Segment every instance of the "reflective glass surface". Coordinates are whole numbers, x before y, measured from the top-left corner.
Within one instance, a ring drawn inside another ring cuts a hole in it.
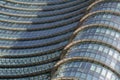
[[[79,80],[120,80],[120,37],[120,2],[117,0],[108,0],[98,1],[98,0],[94,2],[87,8],[90,8],[88,12],[86,14],[80,21],[82,22],[79,27],[74,33],[71,39],[71,41],[63,51],[62,60],[57,63],[56,65],[57,70],[54,74],[53,79],[59,78],[70,77],[75,77]]]
[[[59,70],[54,74],[58,77],[63,77],[68,76],[66,77],[71,77],[71,76],[79,78],[81,80],[81,79],[84,80],[120,80],[119,77],[116,76],[113,72],[106,68],[98,64],[89,62],[81,61],[71,61],[73,62],[69,62],[65,64],[60,66],[59,69],[60,67],[60,72]]]
[[[79,23],[79,19],[83,16],[85,11],[87,7],[91,2],[90,0],[40,0],[0,0],[0,80],[51,80],[51,74],[50,74],[55,64],[59,59],[63,48],[68,44],[69,39],[73,32],[78,26],[76,25]]]

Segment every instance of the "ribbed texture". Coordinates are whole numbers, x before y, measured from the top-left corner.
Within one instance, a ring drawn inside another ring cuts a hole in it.
[[[93,3],[87,8],[88,12],[80,21],[81,22],[78,29],[76,30],[72,36],[70,41],[71,41],[64,49],[62,55],[62,60],[58,62],[55,66],[54,72],[56,68],[57,71],[54,73],[53,80],[59,80],[63,78],[75,78],[75,80],[120,80],[120,37],[120,1],[118,0],[97,0]]]
[[[0,80],[15,80],[50,80],[50,76],[51,70],[52,70],[55,63],[59,60],[61,51],[68,43],[68,41],[72,33],[78,26],[77,26],[81,17],[82,17],[85,12],[86,8],[91,2],[90,0],[0,0]]]

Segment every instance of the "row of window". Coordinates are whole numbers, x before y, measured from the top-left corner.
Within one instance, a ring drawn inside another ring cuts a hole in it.
[[[41,21],[43,22],[37,21],[17,21],[13,20],[9,19],[11,20],[7,19],[9,20],[5,19],[1,18],[3,19],[0,19],[2,22],[10,23],[21,24],[42,24],[46,23],[47,24],[52,22],[48,20],[47,22]],[[63,21],[71,21],[72,20],[74,22],[78,20],[79,17],[79,20],[82,15],[78,15],[76,16],[75,16],[71,18],[72,17],[65,19],[61,20]],[[58,21],[53,21],[56,22]],[[68,23],[70,22],[66,22]]]
[[[64,40],[65,42],[66,38],[69,38],[72,33],[71,32],[66,34],[58,36],[57,36],[50,38],[37,40],[27,41],[16,41],[4,40],[0,40],[0,46],[7,46],[20,47],[24,47],[27,46],[25,47],[29,46],[34,46],[41,45],[45,45],[49,46],[46,44],[57,43],[58,41],[61,42]]]
[[[52,33],[61,32],[61,31],[64,32],[70,29],[75,27],[76,26],[78,22],[76,23],[75,23],[68,25],[56,28],[49,29],[45,30],[41,30],[37,31],[39,30],[27,32],[28,31],[21,31],[23,32],[19,31],[12,31],[0,30],[0,33],[12,34],[21,35],[22,33],[27,35],[28,37],[28,34],[32,35],[32,33],[35,37],[35,35],[39,35],[45,33],[43,34],[48,34]],[[26,26],[27,26],[27,25],[26,24]],[[29,26],[29,25],[28,24],[28,26]],[[17,27],[17,26],[16,25],[16,27]]]
[[[107,37],[104,33],[104,35],[96,34],[87,34],[85,35],[81,36],[83,37],[79,36],[79,39],[82,39],[80,40],[85,39],[91,39],[89,40],[93,39],[91,40],[97,40],[111,45],[119,49],[120,49],[120,45],[118,44],[120,44],[119,39],[115,39],[112,37],[107,35]]]
[[[117,28],[119,31],[120,27],[120,24],[117,22],[105,20],[99,21],[101,20],[92,20],[94,21],[90,21],[84,24],[87,24],[85,25],[94,24],[99,24],[97,25],[101,24],[111,26],[114,28]]]
[[[109,54],[102,51],[91,49],[87,49],[89,48],[85,49],[87,48],[81,48],[81,50],[73,51],[67,54],[66,56],[67,58],[70,57],[79,57],[77,56],[84,57],[95,58],[97,60],[102,61],[107,64],[111,65],[113,60],[114,64],[113,62],[114,66],[112,64],[113,69],[114,67],[118,67],[116,69],[120,68],[117,66],[115,66],[115,64],[120,65],[120,61],[119,63],[120,59],[119,60],[120,56],[118,55],[117,57],[117,54],[116,54],[112,56],[111,57],[111,53],[109,53]],[[96,52],[97,51],[99,52]],[[109,50],[109,52],[110,52],[110,51]],[[114,56],[114,57],[113,58],[113,56]]]
[[[103,19],[108,20],[115,18],[117,18],[114,20],[120,19],[120,17],[116,15],[105,13],[101,13],[93,16],[92,15],[90,19],[89,17],[89,20],[93,19],[97,19],[96,20],[98,19],[105,20]]]
[[[116,44],[117,47],[117,43],[119,43],[119,41],[118,42],[119,38],[108,34],[103,34],[103,33],[90,33],[88,34],[87,32],[86,34],[83,35],[79,35],[80,36],[75,39],[75,40],[80,40],[80,39],[90,39],[93,38],[95,41],[97,37],[97,40],[104,41],[104,38],[106,40],[105,42],[108,40],[108,41],[110,41],[111,44],[111,39],[112,41],[117,41],[115,43],[113,42],[114,43],[114,46]],[[89,36],[88,38],[87,36]],[[106,39],[107,39],[107,40]],[[109,39],[110,39],[110,40]],[[108,43],[109,43],[109,42]]]
[[[91,10],[90,12],[101,10],[108,10],[116,12],[119,12],[120,10],[120,8],[111,7],[107,7],[103,6],[103,7],[100,8],[100,7],[96,9]]]
[[[43,74],[36,76],[27,77],[23,78],[11,79],[0,79],[1,80],[50,80],[50,76],[52,76],[48,73],[44,74]]]
[[[101,21],[104,20],[108,21],[112,21],[114,23],[118,23],[119,25],[120,20],[119,22],[120,17],[116,15],[106,13],[103,13],[99,14],[92,16],[91,17],[87,19],[87,23],[88,22],[96,20],[99,21],[97,20]]]
[[[116,63],[119,63],[118,65],[120,65],[120,55],[119,52],[115,51],[114,50],[112,51],[111,49],[109,50],[109,48],[102,47],[100,46],[99,49],[98,46],[96,45],[97,46],[93,45],[94,47],[93,48],[97,47],[96,49],[90,49],[90,48],[80,48],[80,49],[78,48],[78,51],[77,48],[66,55],[66,57],[74,57],[75,56],[77,57],[77,56],[85,56],[85,57],[91,57],[91,58],[94,58],[95,57],[96,59],[98,59],[98,60],[100,59],[105,61],[107,58],[111,60],[113,59],[113,61],[116,60]],[[103,48],[105,48],[104,50]],[[109,62],[108,64],[110,64]],[[103,51],[100,51],[103,50]],[[100,50],[100,49],[102,49]],[[89,46],[90,47],[90,46]],[[98,48],[98,49],[97,49]],[[76,50],[76,51],[75,50]],[[97,52],[98,51],[98,52]],[[114,52],[113,51],[114,51]],[[100,58],[101,57],[101,58]]]
[[[58,36],[60,34],[62,35],[63,32],[55,33],[54,34],[50,34],[48,35],[48,34],[47,35],[42,35],[42,36],[40,34],[39,35],[36,35],[34,34],[34,35],[29,35],[27,36],[27,35],[23,35],[22,33],[21,35],[13,35],[13,34],[10,34],[10,35],[9,34],[7,35],[7,34],[1,33],[0,36],[1,39],[5,39],[5,40],[38,40],[38,39],[50,38],[50,37]],[[58,35],[57,34],[58,34]],[[35,36],[34,36],[35,35]]]
[[[88,57],[93,58],[99,61],[103,62],[108,65],[115,69],[117,73],[117,70],[120,74],[120,66],[119,68],[120,64],[120,53],[115,50],[104,45],[93,43],[83,43],[85,44],[81,43],[80,45],[77,45],[71,48],[69,52],[67,53],[66,57],[72,57],[76,56],[77,58],[77,56]]]
[[[102,52],[101,52],[97,50],[89,49],[85,49],[81,48],[82,50],[78,52],[79,51],[75,52],[73,53],[75,54],[69,54],[66,56],[67,58],[70,57],[78,57],[78,56],[82,57],[86,57],[91,58],[98,61],[103,63],[107,65],[108,66],[109,66],[117,72],[120,73],[119,69],[120,71],[119,65],[120,67],[120,62],[118,61],[116,60],[118,59],[115,59],[111,56],[107,56],[107,54],[103,52],[103,53],[102,55]],[[97,53],[97,51],[98,51],[98,52]]]
[[[75,27],[78,27],[76,26],[67,26],[65,27],[64,28],[62,27],[53,29],[41,31],[37,31],[27,32],[28,31],[24,32],[21,31],[17,32],[19,31],[14,31],[0,30],[0,38],[7,39],[17,39],[21,40],[19,39],[23,40],[23,39],[27,40],[31,40],[35,39],[33,40],[38,39],[42,39],[40,38],[44,39],[42,38],[48,38],[60,35],[61,34],[62,36],[63,33],[70,32],[72,28],[74,31]]]
[[[120,17],[116,15],[104,13],[100,13],[102,14],[99,14],[92,16],[85,20],[87,21],[82,24],[86,25],[84,24],[89,24],[93,22],[96,23],[96,22],[105,23],[106,24],[108,22],[112,22],[110,23],[109,24],[114,26],[114,24],[116,28],[119,24],[120,20],[119,22]],[[117,23],[118,25],[116,26]]]
[[[76,50],[81,51],[85,51],[83,50],[87,51],[88,48],[88,52],[90,49],[90,51],[95,53],[95,51],[97,56],[97,52],[98,53],[100,52],[101,56],[103,53],[103,56],[108,55],[117,60],[118,61],[120,61],[120,53],[114,49],[107,46],[103,44],[91,43],[81,43],[78,45],[74,45],[76,46],[71,47],[68,53],[68,55],[77,55],[73,53],[78,51]],[[100,51],[98,52],[96,51]],[[82,53],[81,55],[83,55]],[[79,54],[79,53],[78,52],[78,54]],[[101,55],[101,53],[102,53],[102,54]],[[84,55],[85,55],[85,54],[84,53]]]
[[[101,4],[95,6],[95,7],[92,8],[91,12],[99,10],[110,10],[118,12],[120,11],[120,7],[119,9],[120,5],[120,3],[114,2],[107,2],[103,3],[99,3]]]
[[[92,24],[103,24],[111,26],[114,28],[114,27],[120,29],[119,22],[115,21],[114,21],[111,19],[102,19],[104,20],[98,19],[94,19],[90,21],[86,21],[83,25]]]
[[[96,35],[101,35],[109,37],[114,39],[115,40],[119,39],[120,35],[120,32],[117,31],[111,28],[103,27],[96,27],[98,26],[95,27],[87,28],[79,32],[75,38],[75,40],[80,40],[78,39],[85,36],[83,35],[89,35],[87,34],[93,35],[93,37]],[[118,42],[119,42],[119,41],[118,40]]]
[[[17,23],[0,22],[0,27],[4,29],[5,28],[6,29],[8,28],[9,29],[9,28],[12,29],[13,28],[14,29],[15,28],[15,29],[19,29],[20,28],[20,29],[25,29],[26,30],[26,29],[31,29],[32,30],[32,29],[34,30],[34,29],[37,30],[38,29],[39,30],[39,29],[50,29],[50,28],[57,28],[57,27],[60,27],[63,26],[65,28],[67,25],[68,27],[76,26],[77,23],[78,23],[78,18],[80,18],[83,15],[75,17],[75,19],[71,18],[70,19],[64,20],[63,21],[57,21],[58,22],[48,23],[48,24],[17,24]],[[73,21],[74,23],[71,23]],[[79,17],[77,18],[77,17]]]
[[[68,13],[72,11],[77,11],[75,10],[81,9],[85,7],[88,5],[85,5],[81,8],[81,5],[77,5],[70,7],[57,10],[51,11],[44,11],[46,12],[42,11],[43,12],[35,11],[23,11],[11,9],[1,7],[3,8],[0,8],[0,10],[4,13],[9,13],[13,14],[26,15],[27,14],[28,15],[32,15],[37,16],[37,15],[42,17],[45,16],[55,16],[56,15]]]
[[[0,1],[0,3],[4,5],[13,6],[17,8],[18,7],[19,8],[32,9],[40,9],[40,8],[44,10],[45,9],[49,9],[47,10],[51,9],[49,10],[53,9],[66,8],[66,7],[76,5],[77,3],[81,3],[81,1],[71,1],[73,0],[62,3],[58,5],[59,4],[55,5],[44,5],[46,6],[40,5],[42,6],[38,5],[31,5],[33,4],[29,5],[16,3],[10,3],[7,1]],[[47,1],[46,4],[48,3]],[[57,2],[58,2],[58,1],[57,0]]]
[[[20,64],[24,65],[28,64],[37,63],[44,61],[47,61],[60,56],[61,51],[58,51],[50,54],[46,54],[41,56],[32,57],[24,58],[0,58],[0,65],[6,65],[4,66],[11,65],[22,65]]]
[[[72,77],[71,76],[79,78],[79,80],[82,80],[80,79],[85,80],[100,80],[98,79],[103,80],[119,80],[119,76],[116,76],[113,72],[106,68],[98,64],[88,62],[80,61],[72,61],[74,62],[69,62],[62,65],[61,65],[56,73],[55,77],[64,77],[65,76],[70,77],[68,76]],[[59,70],[60,68],[60,72]]]
[[[111,0],[111,2],[109,1],[110,2],[105,2],[98,5],[101,6],[109,6],[107,7],[111,6],[118,7],[120,6],[120,3],[116,2],[119,0]]]
[[[120,33],[118,32],[114,32],[116,31],[108,28],[94,28],[92,31],[92,27],[91,29],[86,29],[88,30],[84,32],[84,30],[82,34],[82,32],[79,32],[79,33],[75,39],[75,40],[84,39],[88,39],[99,40],[107,43],[117,47],[118,49],[119,47],[118,43],[119,44],[120,43],[119,40]],[[93,30],[94,30],[94,31],[93,32]],[[79,34],[80,34],[80,35],[79,36]],[[116,36],[117,36],[117,37],[116,38]]]
[[[54,66],[56,62],[50,62],[52,63],[45,64],[34,66],[21,68],[0,68],[0,76],[4,76],[2,75],[6,76],[11,75],[12,76],[13,75],[17,75],[28,74],[37,72],[46,70],[50,69]]]
[[[32,3],[37,5],[41,5],[39,4],[44,5],[50,4],[51,5],[59,4],[71,1],[73,0],[66,1],[62,0],[55,1],[57,0],[15,0],[13,1],[9,1],[12,2],[20,3],[27,4],[27,3],[31,4],[29,3],[33,4]],[[83,1],[85,0],[80,0]]]
[[[36,22],[42,23],[49,22],[47,23],[55,22],[61,20],[70,19],[71,17],[78,16],[78,15],[81,16],[80,14],[82,13],[80,11],[82,10],[76,10],[78,11],[74,11],[70,13],[59,15],[55,16],[45,17],[41,18],[43,17],[40,17],[36,18],[38,17],[31,18],[27,18],[19,17],[11,16],[0,14],[0,19],[3,20],[12,20],[15,21],[13,20],[21,21],[28,22],[32,21],[33,23]]]
[[[0,49],[0,56],[9,56],[7,55],[11,56],[15,56],[26,55],[34,55],[37,54],[35,55],[39,54],[43,54],[50,51],[54,51],[58,49],[60,49],[66,46],[64,45],[67,45],[68,41],[64,41],[66,42],[62,42],[58,44],[50,46],[38,48],[24,49]]]
[[[71,6],[77,5],[78,3],[81,4],[81,1],[73,1],[69,3],[67,3],[56,5],[50,6],[52,5],[48,6],[50,5],[43,7],[45,6],[41,6],[34,8],[30,6],[26,7],[24,5],[24,8],[22,7],[23,5],[14,4],[10,3],[8,4],[4,4],[0,3],[0,5],[4,7],[4,5],[7,9],[8,8],[19,10],[33,11],[45,11],[43,10],[48,11],[50,11],[64,8]],[[8,2],[7,1],[7,3],[8,3]],[[83,3],[84,3],[84,2],[83,1]]]

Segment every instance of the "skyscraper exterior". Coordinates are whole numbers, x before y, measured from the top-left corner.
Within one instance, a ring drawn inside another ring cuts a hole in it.
[[[64,49],[61,56],[61,60],[55,65],[54,73],[53,80],[120,80],[120,0],[97,0],[94,2],[89,6],[88,6],[86,15],[80,20],[80,24],[78,29],[74,32],[70,40],[70,42]]]
[[[120,22],[120,0],[0,0],[0,80],[58,80],[120,80]]]
[[[70,38],[74,30],[78,28],[78,24],[80,19],[85,13],[87,6],[93,2],[93,0],[0,0],[0,80],[50,80],[51,78],[51,70],[52,72],[54,66],[59,59],[60,59],[60,55],[64,47],[67,45]]]

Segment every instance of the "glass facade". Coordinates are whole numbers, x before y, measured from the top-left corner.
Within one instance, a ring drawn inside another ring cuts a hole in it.
[[[53,78],[53,80],[65,80],[61,78],[71,78],[71,80],[120,80],[120,37],[120,0],[97,0],[91,4],[87,9],[88,10],[86,15],[80,20],[81,24],[78,26],[80,26],[74,33],[71,38],[71,42],[65,47],[62,53],[61,60],[55,65],[53,73],[54,73]]]
[[[69,39],[71,36],[74,30],[78,28],[78,24],[80,19],[85,13],[87,6],[93,2],[93,0],[0,0],[0,80],[51,80],[51,72],[54,66],[60,58],[60,53],[61,55],[62,50],[68,43]],[[117,58],[113,60],[117,61]],[[78,64],[84,64],[82,63],[78,62],[80,63]],[[99,67],[103,68],[102,66]],[[118,34],[119,36],[119,31]]]

